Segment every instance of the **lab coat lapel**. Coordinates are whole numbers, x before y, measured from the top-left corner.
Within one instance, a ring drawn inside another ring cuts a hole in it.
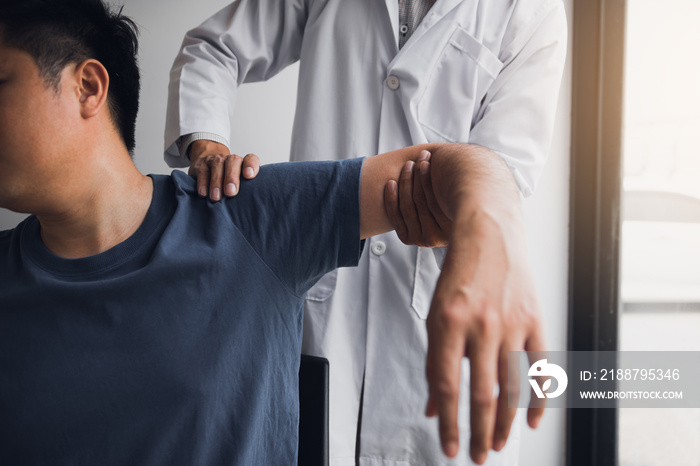
[[[397,53],[398,51],[398,25],[399,17],[398,4],[398,0],[378,0],[377,3],[381,10],[382,7],[378,4],[383,4],[387,15],[387,19],[390,23],[392,35],[393,40],[392,41],[394,45]]]
[[[426,15],[409,39],[399,51],[392,62],[392,65],[404,55],[411,48],[412,44],[419,40],[427,31],[435,25],[452,10],[460,4],[464,0],[437,0]],[[391,2],[396,10],[396,21],[392,20],[392,25],[394,28],[394,36],[398,43],[398,0],[386,0],[388,9]]]

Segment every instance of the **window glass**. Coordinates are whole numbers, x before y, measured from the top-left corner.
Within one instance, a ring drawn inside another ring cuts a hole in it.
[[[627,0],[627,7],[623,148],[624,172],[622,201],[620,350],[700,351],[700,142],[700,61],[697,57],[700,44],[700,3],[696,0]],[[619,409],[619,466],[700,465],[700,409]]]

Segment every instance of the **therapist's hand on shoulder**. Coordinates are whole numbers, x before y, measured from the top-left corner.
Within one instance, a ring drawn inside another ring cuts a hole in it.
[[[405,164],[400,175],[398,184],[393,180],[386,183],[384,195],[385,207],[389,219],[400,240],[407,245],[414,245],[424,247],[447,247],[452,228],[452,222],[440,207],[433,190],[430,169],[430,152],[423,150],[415,162],[410,161]]]
[[[204,198],[208,195],[212,201],[219,201],[223,196],[232,197],[239,192],[241,175],[248,180],[256,177],[259,171],[260,162],[258,157],[254,154],[248,154],[244,158],[231,153],[225,145],[212,141],[201,139],[193,142],[189,150],[190,166],[188,174],[197,178],[197,193]]]

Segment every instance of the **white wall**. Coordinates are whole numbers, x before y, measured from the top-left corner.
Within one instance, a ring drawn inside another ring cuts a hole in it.
[[[164,122],[168,87],[169,71],[186,31],[200,23],[216,11],[228,4],[226,0],[109,0],[114,4],[125,4],[124,12],[136,20],[141,30],[140,64],[142,72],[141,108],[137,124],[135,162],[143,173],[167,173],[171,171],[162,160]],[[264,163],[288,161],[292,122],[295,106],[298,65],[287,69],[270,82],[246,85],[238,95],[234,117],[231,150],[242,155],[252,151],[258,154]]]
[[[569,206],[571,102],[572,83],[571,48],[573,0],[563,0],[566,8],[569,27],[569,43],[566,66],[560,93],[554,136],[549,159],[537,190],[533,196],[524,202],[524,209],[530,255],[543,312],[548,350],[563,351],[567,349],[568,264]],[[559,466],[565,464],[565,433],[566,409],[551,409],[546,411],[538,429],[534,431],[526,426],[523,415],[521,459],[520,466]]]
[[[569,58],[561,93],[556,129],[550,159],[536,194],[523,203],[532,262],[543,310],[548,346],[552,350],[566,350],[567,274],[569,206],[569,163],[571,96],[571,67]],[[170,173],[162,158],[163,134],[169,70],[185,32],[226,4],[225,0],[125,0],[125,13],[135,19],[141,30],[140,64],[143,76],[140,111],[137,128],[136,164],[143,173]],[[284,161],[288,156],[297,80],[297,66],[292,66],[268,83],[245,85],[239,95],[233,125],[232,150],[242,155],[253,150],[266,163]],[[558,466],[563,464],[565,410],[548,410],[538,431],[531,431],[523,422],[521,466]],[[0,230],[12,227],[23,217],[0,209]],[[570,29],[573,0],[564,0],[569,14]],[[121,4],[121,0],[111,0],[115,4]]]

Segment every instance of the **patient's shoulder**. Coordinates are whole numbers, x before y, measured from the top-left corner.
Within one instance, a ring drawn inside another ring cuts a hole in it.
[[[35,218],[34,216],[29,216],[23,220],[17,225],[14,228],[2,231],[0,231],[0,245],[9,245],[12,241],[13,237],[21,233],[22,229],[24,229],[29,220]]]
[[[19,241],[22,231],[30,218],[34,218],[32,215],[18,224],[15,228],[7,230],[0,231],[0,258],[5,259],[13,252],[18,252],[19,248]]]
[[[173,170],[169,177],[162,177],[164,178],[168,178],[171,184],[175,189],[176,193],[191,195],[196,195],[196,182],[195,178],[187,174],[180,170]]]
[[[12,233],[15,230],[13,229],[9,230],[0,231],[0,249],[5,249],[5,244],[9,244]]]

